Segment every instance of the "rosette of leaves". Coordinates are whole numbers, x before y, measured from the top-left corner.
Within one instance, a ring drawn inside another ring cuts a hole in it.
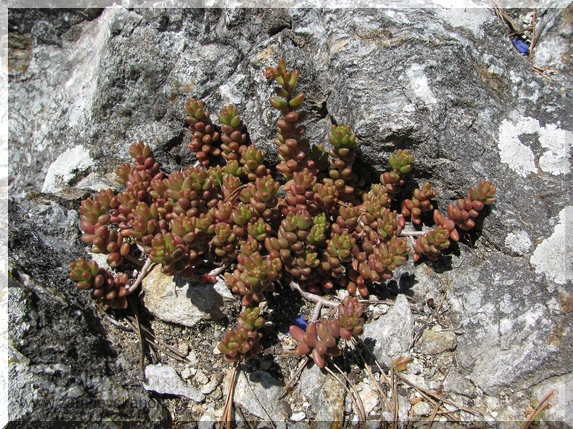
[[[449,237],[450,239],[450,231],[441,225],[438,226],[417,239],[413,247],[414,251],[413,259],[415,262],[419,260],[422,255],[426,255],[428,259],[434,261],[438,260],[441,251],[448,248],[450,244]]]
[[[262,218],[257,216],[256,220],[250,222],[247,226],[247,231],[248,235],[254,239],[259,242],[264,242],[271,232],[273,228]]]
[[[221,144],[222,156],[228,161],[233,160],[240,161],[242,154],[247,148],[247,134],[242,132],[243,127],[243,123],[238,114],[238,109],[233,105],[229,105],[227,106],[223,106],[221,111],[218,116],[219,121],[221,125]]]
[[[290,333],[294,339],[300,343],[295,349],[295,353],[300,356],[310,354],[316,365],[320,368],[324,368],[325,364],[325,356],[335,357],[341,355],[341,350],[336,344],[339,337],[339,325],[337,320],[333,319],[329,321],[309,322],[305,331],[294,325],[290,326]]]
[[[331,227],[332,233],[340,234],[344,231],[353,232],[359,224],[359,218],[363,211],[362,206],[356,206],[351,203],[347,203],[349,204],[339,206],[338,214],[336,218],[336,222]]]
[[[294,256],[302,254],[305,248],[305,240],[308,235],[313,224],[313,217],[307,210],[301,210],[296,212],[289,212],[281,222],[277,232],[277,237],[268,237],[265,241],[265,246],[268,252],[273,256],[281,258],[287,268],[295,265]]]
[[[192,98],[186,102],[184,109],[187,115],[186,120],[192,133],[192,139],[188,145],[189,149],[195,153],[198,161],[205,167],[208,166],[213,158],[219,156],[221,152],[220,148],[215,145],[220,138],[220,134],[215,129],[210,118],[210,114],[205,110],[203,101]]]
[[[164,174],[159,171],[159,164],[154,159],[153,154],[149,146],[141,141],[138,141],[131,144],[129,150],[130,154],[134,159],[133,165],[126,163],[116,169],[117,181],[122,184],[138,193],[138,198],[143,201],[145,197],[143,191],[148,192],[151,190],[150,185],[151,180],[155,178],[162,178]]]
[[[339,199],[339,195],[337,187],[335,186],[333,182],[320,182],[315,184],[313,188],[314,196],[314,202],[318,210],[322,211],[329,214],[333,215],[337,214],[335,209],[338,205]]]
[[[338,315],[337,320],[338,320],[340,336],[344,339],[348,340],[354,335],[358,335],[362,334],[364,320],[361,316],[364,310],[363,306],[356,297],[347,296],[338,307]]]
[[[389,163],[392,171],[381,174],[380,179],[381,182],[384,186],[388,194],[393,198],[400,192],[403,185],[405,184],[404,175],[410,172],[414,165],[414,159],[412,154],[407,150],[398,149],[396,153],[391,154],[389,157]]]
[[[121,274],[115,277],[108,271],[99,267],[95,261],[87,262],[84,258],[80,258],[70,264],[70,278],[75,281],[78,288],[84,290],[91,290],[91,297],[100,305],[105,309],[111,308],[118,309],[123,309],[127,308],[128,304],[126,297],[127,293],[127,284],[128,278],[127,274]]]
[[[358,187],[363,185],[363,181],[359,180],[357,176],[352,170],[352,166],[356,158],[355,148],[358,146],[358,142],[349,125],[340,123],[337,125],[333,125],[329,133],[328,137],[332,147],[329,152],[330,157],[328,173],[329,177],[333,182],[337,188],[340,200],[346,202],[352,201],[357,202],[356,197],[359,192]]]
[[[430,212],[434,210],[434,207],[430,201],[436,197],[436,191],[432,187],[430,183],[426,181],[421,189],[416,188],[413,193],[412,199],[407,199],[402,202],[401,207],[401,213],[406,218],[411,217],[412,222],[415,224],[419,224],[422,222],[421,217],[422,213]]]
[[[263,346],[259,343],[263,335],[255,330],[250,330],[240,325],[237,329],[226,331],[224,337],[219,344],[218,348],[224,355],[224,360],[228,362],[237,362],[246,360],[259,353],[263,350]]]
[[[271,210],[277,205],[276,195],[280,187],[280,183],[276,181],[270,176],[266,176],[261,178],[257,178],[254,182],[249,183],[240,191],[239,198],[243,203],[251,205],[258,213],[258,214],[267,219],[271,218],[273,215]]]
[[[280,258],[283,263],[284,270],[292,276],[300,286],[312,292],[318,292],[320,284],[318,267],[320,263],[320,249],[325,241],[328,224],[324,214],[313,217],[306,209],[295,212],[289,212],[286,217],[282,220],[277,233],[277,237],[266,237],[265,242],[266,248],[272,258]]]
[[[280,59],[276,68],[267,67],[264,73],[267,80],[274,80],[279,86],[274,88],[276,96],[270,99],[270,104],[281,113],[281,117],[277,122],[277,136],[274,141],[278,149],[278,156],[281,162],[277,166],[277,170],[284,174],[287,179],[291,179],[293,171],[299,171],[305,168],[312,168],[314,163],[310,163],[306,159],[310,149],[308,140],[303,138],[306,128],[300,125],[307,117],[306,111],[297,112],[304,100],[305,96],[303,92],[295,94],[294,89],[301,73],[297,70],[290,72],[286,70],[286,64],[284,60]]]
[[[159,233],[154,237],[149,245],[145,247],[145,251],[148,255],[152,262],[162,265],[163,272],[168,275],[174,275],[178,273],[182,273],[190,263],[191,259],[189,255],[189,250],[181,236],[170,232],[163,234]]]
[[[119,202],[112,196],[113,192],[109,189],[98,192],[93,198],[88,198],[82,201],[79,208],[80,213],[80,227],[83,232],[81,239],[85,244],[91,244],[91,253],[104,254],[108,255],[108,261],[111,267],[115,267],[119,266],[123,260],[123,257],[127,255],[131,249],[129,243],[125,242],[123,236],[110,222],[112,218],[109,212],[111,208],[112,200],[115,205]]]
[[[394,236],[387,242],[382,241],[374,246],[371,253],[366,261],[361,262],[359,266],[359,273],[365,279],[377,282],[381,279],[391,279],[393,276],[393,272],[398,266],[402,265],[406,262],[410,249],[407,245],[407,238],[399,238]]]
[[[270,175],[271,171],[264,164],[265,152],[261,150],[256,148],[256,146],[252,145],[247,147],[242,154],[240,161],[244,173],[249,181],[255,181],[259,177],[264,177]]]
[[[496,186],[490,181],[482,179],[476,186],[471,187],[464,199],[458,199],[456,203],[448,205],[448,218],[454,221],[459,228],[466,231],[472,229],[475,225],[475,219],[479,216],[479,212],[487,205],[491,204],[497,200],[495,196]]]
[[[170,213],[165,214],[166,219],[171,220],[172,214],[177,215],[195,216],[200,212],[215,206],[219,201],[217,188],[214,184],[213,176],[207,171],[201,168],[196,168],[192,167],[184,171],[171,173],[167,178],[163,180],[163,185],[153,180],[152,184],[157,196],[162,196],[169,203],[172,208]]]
[[[295,212],[299,210],[309,210],[309,206],[314,202],[314,197],[315,193],[313,188],[316,183],[317,179],[315,175],[306,168],[304,170],[293,172],[292,179],[287,182],[284,187],[286,194],[284,198],[287,205],[285,210]]]
[[[130,155],[134,158],[134,166],[135,170],[140,171],[144,170],[152,177],[159,173],[159,164],[154,159],[153,153],[148,145],[144,143],[140,140],[131,144],[129,150]]]
[[[144,245],[150,244],[154,236],[161,231],[159,216],[157,209],[157,205],[153,203],[149,206],[144,202],[138,202],[138,203],[130,215],[130,220],[131,228],[127,230],[130,236],[140,243]],[[166,223],[164,221],[161,224],[165,230]]]
[[[321,285],[328,290],[334,287],[333,279],[338,283],[346,272],[345,264],[351,263],[354,255],[358,253],[358,248],[356,244],[356,238],[351,235],[346,229],[339,233],[332,233],[331,238],[326,241],[326,249],[322,253],[320,269],[324,274]]]
[[[226,222],[220,222],[214,225],[214,231],[215,235],[212,240],[213,252],[224,264],[228,264],[236,258],[238,254],[239,239],[233,231],[233,226]]]
[[[267,256],[262,256],[259,252],[255,252],[248,256],[239,253],[237,258],[238,262],[233,273],[225,273],[225,280],[227,285],[232,292],[242,296],[242,306],[248,306],[254,301],[261,302],[264,298],[264,292],[272,292],[274,289],[274,282],[280,278],[282,266],[280,259]]]

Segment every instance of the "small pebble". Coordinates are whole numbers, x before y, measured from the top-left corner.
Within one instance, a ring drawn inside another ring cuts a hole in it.
[[[290,420],[296,422],[302,421],[306,416],[304,412],[300,411],[295,413],[294,413],[290,416]]]
[[[202,370],[197,370],[195,375],[194,377],[194,381],[199,385],[203,385],[208,383],[209,382],[209,378],[206,376]]]
[[[221,400],[223,396],[222,391],[220,387],[217,387],[210,395],[211,398],[215,401]]]
[[[189,347],[187,343],[182,343],[184,342],[180,343],[179,343],[178,347],[178,351],[183,355],[187,355],[188,351],[189,351]]]
[[[193,350],[191,350],[187,356],[187,360],[189,361],[191,365],[196,365],[198,362],[197,356]]]
[[[191,377],[196,374],[196,369],[188,367],[185,367],[181,372],[181,377],[185,380],[189,379]]]
[[[432,411],[432,406],[426,402],[422,401],[417,403],[412,407],[415,414],[422,416],[426,416],[430,414]]]

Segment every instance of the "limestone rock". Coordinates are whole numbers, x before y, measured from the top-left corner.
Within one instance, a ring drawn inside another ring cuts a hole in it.
[[[191,327],[202,320],[218,320],[224,317],[221,308],[223,304],[223,297],[217,293],[213,285],[197,285],[178,280],[161,272],[161,267],[158,265],[146,276],[142,283],[142,287],[145,294],[143,299],[146,307],[152,314],[161,320],[185,326]]]
[[[235,402],[243,407],[251,413],[265,421],[280,421],[284,420],[284,415],[281,410],[279,404],[278,397],[284,385],[276,380],[268,373],[264,371],[255,371],[251,373],[246,373],[243,371],[238,371],[235,389]]]
[[[315,420],[318,422],[342,422],[344,418],[345,391],[335,379],[319,368],[315,364],[304,370],[301,375],[299,385],[297,389],[300,394],[307,399],[314,409],[316,413]]]
[[[157,392],[155,393],[179,396],[184,396],[195,402],[202,402],[205,398],[204,394],[198,389],[186,383],[180,378],[172,367],[156,364],[158,365],[147,365],[145,368],[145,378],[143,386],[147,390]]]
[[[385,315],[381,316],[376,320],[364,325],[364,331],[363,335],[365,343],[373,349],[374,354],[379,361],[390,367],[392,363],[392,359],[401,356],[408,355],[412,346],[414,334],[414,321],[408,300],[404,295],[398,295],[394,304]]]

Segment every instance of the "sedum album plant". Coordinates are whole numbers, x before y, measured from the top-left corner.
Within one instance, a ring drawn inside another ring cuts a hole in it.
[[[436,193],[427,182],[408,198],[403,195],[403,188],[414,165],[414,156],[406,149],[389,155],[390,170],[380,174],[380,183],[368,187],[353,167],[359,142],[347,124],[333,125],[328,135],[329,145],[311,145],[305,137],[304,122],[308,115],[302,108],[305,94],[294,91],[300,72],[287,70],[284,59],[275,68],[267,67],[264,72],[267,79],[276,84],[270,103],[279,113],[275,142],[280,162],[275,168],[287,180],[282,187],[264,163],[264,152],[250,144],[237,108],[231,105],[222,108],[215,125],[202,100],[190,99],[185,105],[186,119],[193,136],[188,146],[198,159],[196,165],[167,175],[160,171],[149,146],[140,141],[129,146],[134,163],[121,165],[116,171],[118,180],[126,188],[117,194],[108,188],[83,201],[80,206],[82,238],[92,253],[104,253],[113,272],[81,258],[72,263],[70,277],[104,308],[125,309],[128,305],[127,295],[135,291],[151,265],[159,264],[165,274],[197,282],[214,283],[217,275],[223,275],[226,284],[241,300],[242,310],[235,329],[227,331],[218,347],[226,361],[235,362],[250,358],[263,350],[260,330],[266,322],[257,305],[280,284],[297,290],[305,298],[317,303],[317,309],[305,330],[297,326],[290,327],[291,336],[299,343],[295,351],[299,355],[309,355],[319,367],[325,367],[327,357],[339,356],[341,342],[361,333],[364,308],[360,298],[368,297],[370,284],[392,279],[395,270],[412,256],[414,261],[427,260],[436,261],[444,250],[461,237],[459,231],[471,230],[484,207],[496,201],[496,188],[490,181],[482,180],[442,214],[433,204]],[[132,281],[121,270],[126,263],[142,266],[139,276]],[[323,304],[335,308],[337,313],[327,320],[317,317]],[[340,301],[331,291],[345,289],[348,295]],[[423,221],[435,223],[434,228],[423,227]],[[408,233],[404,229],[407,223],[413,224]],[[329,300],[320,295],[331,295]]]

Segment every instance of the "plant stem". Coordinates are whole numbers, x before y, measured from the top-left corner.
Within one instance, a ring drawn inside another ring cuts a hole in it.
[[[312,302],[319,303],[323,306],[334,308],[338,307],[339,303],[326,299],[314,294],[302,290],[302,289],[298,284],[294,282],[290,282],[290,287],[294,290],[298,291],[304,298]]]
[[[152,263],[151,259],[148,258],[142,268],[138,276],[133,284],[128,288],[127,293],[128,295],[134,292],[138,287],[142,281],[143,279],[147,274],[149,270],[149,269],[153,263]]]

